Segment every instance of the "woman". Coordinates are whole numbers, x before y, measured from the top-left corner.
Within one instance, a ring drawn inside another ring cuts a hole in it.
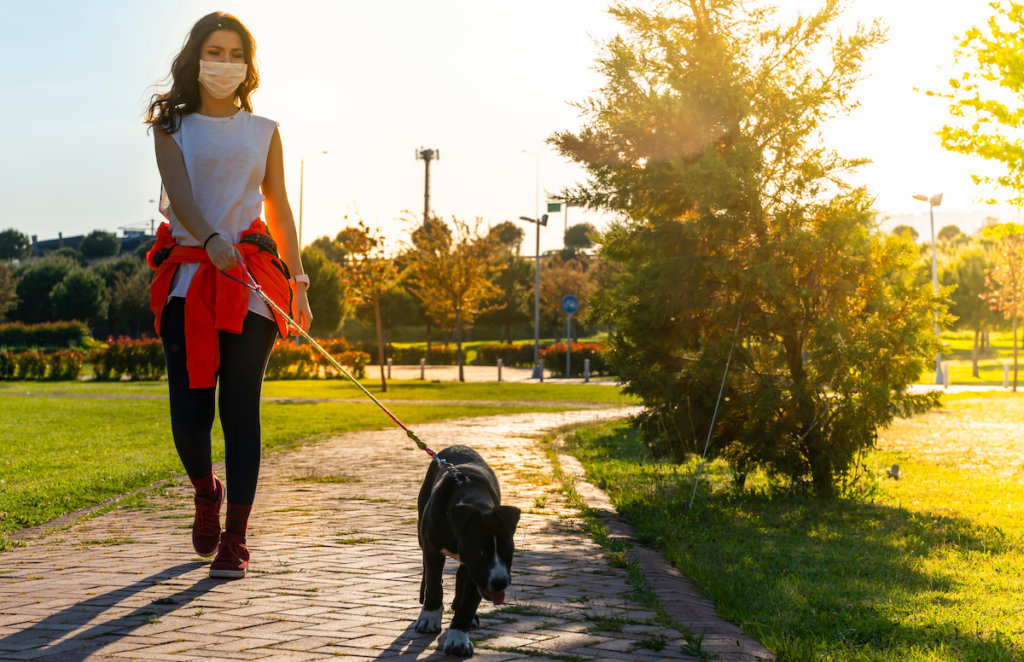
[[[260,81],[254,61],[255,44],[249,32],[236,17],[216,11],[197,21],[171,68],[171,90],[153,96],[144,120],[154,131],[156,158],[163,185],[160,210],[170,221],[161,225],[156,244],[146,257],[155,270],[150,299],[167,360],[172,432],[176,448],[195,489],[192,541],[198,555],[216,557],[210,567],[210,577],[244,578],[249,557],[245,535],[258,479],[261,445],[259,407],[262,380],[269,355],[278,334],[287,335],[288,324],[257,295],[224,274],[246,281],[250,272],[268,296],[307,330],[312,319],[293,218],[285,191],[282,146],[276,122],[251,114],[250,96]],[[216,383],[221,383],[218,404],[225,442],[226,486],[212,472],[210,436],[214,419]],[[222,534],[218,513],[226,495],[226,525]]]

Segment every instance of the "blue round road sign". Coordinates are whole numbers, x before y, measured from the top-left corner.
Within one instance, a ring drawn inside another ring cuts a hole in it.
[[[577,311],[579,307],[579,303],[576,296],[569,294],[564,296],[561,301],[561,308],[566,314],[571,315]]]

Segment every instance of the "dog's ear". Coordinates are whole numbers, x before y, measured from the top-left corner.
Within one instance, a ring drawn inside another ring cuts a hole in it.
[[[471,505],[465,504],[459,504],[451,507],[450,512],[450,519],[456,531],[462,531],[473,525],[474,521],[479,519],[481,514],[478,508]]]
[[[510,535],[514,534],[522,512],[519,508],[510,506],[499,506],[494,509],[494,513],[504,526]]]

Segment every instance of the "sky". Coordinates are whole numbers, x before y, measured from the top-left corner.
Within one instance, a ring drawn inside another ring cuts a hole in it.
[[[151,139],[140,119],[147,101],[165,77],[193,22],[216,8],[237,15],[255,36],[262,84],[252,99],[256,113],[280,122],[289,197],[298,223],[302,190],[302,243],[337,232],[359,216],[398,245],[422,214],[424,165],[414,157],[418,147],[439,149],[440,159],[431,163],[431,207],[436,214],[493,224],[542,211],[546,198],[585,175],[544,143],[554,131],[577,129],[583,121],[575,105],[601,86],[593,66],[602,42],[619,30],[602,0],[383,0],[376,2],[292,0],[133,2],[126,0],[0,0],[0,95],[0,199],[4,200],[0,229],[12,227],[41,239],[149,226],[161,220],[156,206],[160,185]],[[989,16],[987,1],[964,0],[937,11],[934,3],[915,0],[851,0],[844,24],[881,19],[888,28],[888,42],[874,51],[865,67],[866,80],[857,88],[858,109],[826,127],[826,139],[844,155],[873,160],[852,180],[871,189],[884,224],[909,223],[925,234],[928,206],[911,198],[916,193],[945,195],[934,220],[938,228],[952,220],[972,231],[985,215],[1010,220],[1006,208],[983,208],[969,174],[979,168],[971,159],[943,151],[935,134],[948,116],[945,104],[914,89],[942,89],[948,76],[956,36]],[[549,226],[541,230],[541,250],[560,248],[565,214],[552,214]],[[594,212],[571,208],[567,224],[589,222],[601,228],[609,220]],[[812,0],[780,0],[783,15],[815,8]],[[535,251],[534,226],[524,223],[526,255]]]

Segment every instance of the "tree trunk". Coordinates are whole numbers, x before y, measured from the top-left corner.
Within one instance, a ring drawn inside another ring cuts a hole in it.
[[[462,347],[462,324],[461,311],[456,308],[455,315],[455,327],[456,353],[456,357],[458,368],[459,382],[464,382],[463,358]]]
[[[792,381],[792,396],[797,416],[798,428],[791,433],[803,437],[802,449],[811,467],[812,486],[816,497],[825,498],[834,496],[834,479],[832,463],[825,447],[826,440],[822,436],[819,430],[814,429],[815,423],[815,408],[810,394],[807,388],[807,378],[804,366],[802,342],[794,335],[783,335],[782,340]]]
[[[382,392],[387,392],[387,385],[385,373],[385,364],[384,351],[383,334],[380,309],[379,297],[374,297],[374,308],[378,349],[382,387]]]
[[[1014,354],[1013,355],[1013,392],[1017,392],[1018,372],[1018,347],[1017,343],[1018,323],[1018,316],[1015,307],[1013,314],[1012,321]]]
[[[972,376],[975,378],[979,378],[979,370],[978,363],[979,351],[980,331],[975,328],[974,335],[974,342],[972,352]]]

